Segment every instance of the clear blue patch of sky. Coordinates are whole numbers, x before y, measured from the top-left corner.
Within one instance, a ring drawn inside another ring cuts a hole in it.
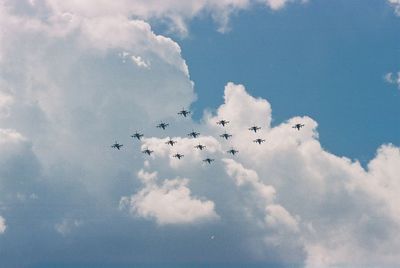
[[[400,146],[400,90],[384,82],[383,75],[390,71],[397,72],[400,68],[400,17],[395,16],[393,10],[386,1],[378,0],[365,1],[359,0],[352,1],[344,0],[330,1],[312,0],[305,4],[291,4],[282,10],[274,12],[265,7],[259,6],[249,11],[238,12],[232,19],[230,32],[222,35],[216,31],[216,25],[209,19],[199,18],[190,23],[190,37],[178,40],[190,70],[191,78],[194,82],[198,99],[193,105],[196,119],[200,118],[205,108],[216,109],[223,101],[223,87],[229,81],[244,84],[251,95],[268,99],[273,109],[273,124],[278,124],[296,115],[308,115],[319,123],[318,129],[323,147],[334,154],[360,160],[363,165],[374,157],[376,150],[381,144],[390,143]]]

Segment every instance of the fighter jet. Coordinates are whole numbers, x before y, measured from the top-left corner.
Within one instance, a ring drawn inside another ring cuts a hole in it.
[[[204,159],[203,162],[205,162],[209,164],[211,164],[212,161],[213,163],[214,159],[208,158]]]
[[[186,110],[183,108],[180,112],[176,113],[179,115],[183,115],[181,116],[188,117],[186,116],[192,112],[187,110]]]
[[[140,133],[136,132],[132,135],[130,136],[133,138],[137,138],[138,140],[142,140],[141,139],[144,135]]]
[[[229,123],[229,121],[223,119],[217,122],[218,125],[222,125],[223,127]]]
[[[220,135],[220,137],[225,138],[227,140],[231,137],[233,136],[231,134],[227,134],[225,131],[225,133]]]
[[[146,149],[141,152],[147,154],[150,156],[153,152],[153,151],[149,149]]]
[[[247,130],[254,131],[256,134],[257,131],[261,129],[262,128],[257,126],[253,126],[251,127]]]
[[[116,142],[110,147],[118,149],[119,151],[122,146],[123,148],[123,144],[120,144]]]
[[[266,141],[263,139],[257,138],[259,139],[255,139],[253,142],[260,144]]]
[[[162,128],[164,131],[166,127],[170,125],[167,123],[162,122],[156,126],[158,128]]]
[[[184,157],[184,155],[178,153],[174,155],[172,156],[179,159],[180,159]]]
[[[170,140],[164,143],[166,144],[170,144],[168,145],[174,146],[175,142],[176,143],[178,142],[171,139],[168,139]]]
[[[187,135],[191,137],[195,138],[201,134],[197,132],[196,133],[193,129],[192,132],[191,132],[188,134]]]
[[[232,148],[226,152],[229,153],[233,155],[234,155],[239,152],[239,151]]]
[[[291,127],[297,129],[299,131],[303,126],[304,128],[304,124],[296,123],[298,124],[296,124],[293,126]]]
[[[193,147],[201,150],[202,150],[206,148],[206,146],[204,145],[199,144]]]

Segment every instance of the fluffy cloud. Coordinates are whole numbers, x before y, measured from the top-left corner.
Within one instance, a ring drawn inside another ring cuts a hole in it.
[[[278,254],[294,251],[294,262],[301,262],[304,254],[304,263],[309,267],[334,266],[340,264],[364,265],[368,263],[378,263],[385,265],[400,263],[391,249],[398,247],[398,232],[400,225],[397,212],[399,201],[395,193],[399,188],[397,174],[399,175],[400,149],[392,145],[384,145],[378,150],[377,155],[369,164],[366,170],[357,162],[344,157],[339,157],[324,150],[318,140],[317,123],[309,117],[295,117],[275,127],[271,127],[271,108],[268,101],[251,97],[242,85],[228,83],[225,89],[225,103],[219,107],[216,115],[205,114],[202,138],[213,139],[224,130],[215,124],[217,120],[223,118],[231,121],[224,129],[234,135],[230,141],[216,139],[220,144],[213,146],[219,150],[207,153],[217,159],[214,169],[224,169],[229,177],[233,177],[235,185],[242,191],[251,195],[241,195],[244,200],[241,204],[244,214],[256,226],[263,226],[266,247],[280,246],[282,250]],[[199,180],[203,175],[203,166],[187,160],[181,160],[184,166],[193,165],[190,171],[192,180]],[[151,148],[156,144],[162,145],[165,141],[153,138],[142,141],[144,145]],[[227,157],[224,152],[231,147],[239,149],[239,154],[232,159]],[[247,128],[256,123],[263,127],[261,132],[252,133]],[[256,137],[266,138],[266,144],[258,145],[251,141]],[[156,153],[152,161],[164,160],[168,154]],[[299,121],[306,126],[299,131],[291,127]],[[183,152],[190,155],[196,152],[188,146]],[[216,201],[216,208],[227,206],[220,201]],[[165,160],[169,165],[174,169],[174,164]],[[177,144],[188,142],[183,139]],[[218,159],[223,159],[221,166]],[[196,159],[200,164],[201,158]]]
[[[157,177],[157,173],[148,173],[141,170],[138,175],[145,185],[143,189],[136,194],[130,197],[123,197],[120,202],[120,207],[127,207],[132,213],[145,218],[155,218],[158,224],[179,224],[192,223],[200,221],[216,219],[218,216],[215,211],[215,204],[211,201],[198,199],[191,196],[191,192],[187,185],[189,179],[182,179],[178,178],[169,180],[164,180],[160,186],[156,183]]]
[[[188,107],[196,98],[187,66],[177,43],[166,36],[155,34],[147,20],[164,19],[184,33],[188,19],[210,13],[224,28],[231,13],[261,1],[172,1],[166,2],[116,1],[48,1],[0,1],[0,67],[2,71],[0,82],[0,199],[1,205],[0,232],[8,231],[2,238],[0,254],[2,261],[16,267],[68,259],[75,263],[97,260],[111,263],[117,259],[133,263],[138,260],[153,261],[194,261],[203,251],[208,261],[290,262],[312,267],[322,267],[346,264],[353,266],[375,263],[379,266],[399,263],[399,183],[400,151],[395,145],[383,145],[365,169],[356,161],[327,152],[320,144],[316,121],[306,116],[292,118],[276,126],[271,126],[272,110],[268,101],[250,96],[243,85],[228,83],[224,93],[224,102],[214,114],[208,112],[200,122],[176,118],[176,112],[183,106]],[[141,142],[133,141],[128,136],[134,130],[143,130],[146,136]],[[173,127],[161,132],[153,127],[160,120],[168,120]],[[275,10],[292,1],[270,1],[262,1]],[[113,150],[108,146],[116,139],[125,144],[122,151]],[[192,128],[202,134],[198,139],[191,139],[186,135]],[[147,147],[155,151],[151,157],[144,156],[139,151]],[[225,129],[215,124],[221,118],[231,121]],[[217,136],[226,131],[234,135],[227,142]],[[254,124],[261,126],[262,130],[254,134],[247,129]],[[226,152],[231,146],[239,150],[239,155],[229,156]],[[200,142],[208,147],[202,152],[192,148]],[[179,142],[173,147],[164,144],[170,137]],[[206,156],[217,159],[210,165],[201,162]],[[299,131],[291,127],[299,121],[306,126]],[[176,151],[185,154],[181,160],[171,157]],[[160,242],[174,242],[174,249],[168,249]],[[260,146],[252,141],[261,137],[267,141]],[[152,221],[166,228],[153,228]],[[119,207],[123,207],[136,217],[131,217]],[[117,248],[110,252],[110,240]],[[209,246],[210,233],[215,238]],[[225,251],[228,243],[232,251]],[[78,254],[84,249],[87,255]]]

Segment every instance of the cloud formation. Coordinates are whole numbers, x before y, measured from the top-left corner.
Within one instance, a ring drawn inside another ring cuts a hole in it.
[[[396,14],[399,15],[400,15],[400,1],[398,0],[388,0],[388,2],[394,9]]]
[[[138,173],[138,177],[145,184],[144,188],[134,195],[130,197],[122,197],[120,203],[120,207],[129,209],[132,214],[147,218],[155,218],[156,222],[161,225],[166,224],[177,224],[192,223],[200,221],[216,219],[218,216],[215,211],[215,206],[212,201],[202,200],[191,196],[191,190],[187,187],[189,180],[177,178],[168,180],[163,180],[162,185],[157,185],[157,173],[148,173],[142,170]]]
[[[271,105],[266,99],[251,97],[242,84],[226,83],[223,102],[215,114],[207,111],[201,121],[177,118],[176,112],[183,106],[188,108],[196,98],[189,71],[178,44],[170,38],[153,32],[148,20],[167,19],[181,32],[186,32],[186,21],[204,13],[210,14],[225,28],[230,14],[261,1],[178,1],[161,2],[157,1],[102,1],[48,1],[0,1],[0,67],[2,74],[0,81],[0,233],[2,261],[15,267],[65,260],[78,264],[93,260],[112,262],[123,258],[128,264],[137,261],[194,261],[225,261],[295,263],[309,267],[326,267],[344,264],[361,267],[371,263],[381,266],[399,264],[399,199],[400,149],[392,144],[383,144],[365,169],[356,161],[330,153],[321,146],[316,121],[306,116],[293,117],[273,127]],[[142,130],[146,136],[141,142],[133,141],[128,136],[135,130]],[[166,120],[172,124],[164,133],[153,126],[161,120]],[[262,1],[273,9],[281,8],[290,1],[271,1]],[[117,151],[109,147],[115,139],[124,144],[123,150]],[[202,133],[198,139],[191,139],[186,134],[193,129]],[[155,151],[151,157],[143,156],[139,151],[148,147]],[[231,121],[224,129],[215,124],[221,118]],[[225,152],[232,147],[240,151],[238,155],[230,156]],[[256,134],[247,129],[255,124],[263,128]],[[234,136],[226,141],[218,136],[225,131]],[[171,137],[178,142],[173,148],[164,143]],[[291,127],[298,122],[306,124],[299,132]],[[201,162],[207,156],[216,160],[211,165]],[[267,141],[260,146],[252,141],[261,137]],[[199,143],[206,145],[206,150],[202,151],[193,148]],[[177,151],[186,155],[180,160],[172,157]],[[175,244],[173,249],[163,247],[162,241]],[[111,243],[117,248],[114,252],[107,246]],[[208,242],[211,233],[214,238],[212,246]]]
[[[400,73],[398,72],[397,74],[392,72],[388,72],[390,73],[385,74],[384,79],[387,83],[396,85],[400,90]]]
[[[91,19],[95,17],[111,18],[118,14],[119,16],[130,17],[137,19],[158,23],[162,22],[167,25],[173,31],[184,35],[188,34],[188,22],[197,17],[205,16],[210,16],[218,23],[219,31],[223,32],[229,29],[229,22],[230,16],[242,10],[246,10],[258,5],[266,6],[274,10],[282,9],[287,3],[296,2],[304,3],[304,0],[226,0],[222,1],[214,0],[209,1],[199,0],[191,0],[183,2],[178,0],[163,1],[157,0],[146,1],[142,0],[124,0],[115,2],[87,0],[81,1],[71,1],[47,0],[45,1],[21,1],[16,4],[11,1],[5,1],[6,5],[17,6],[26,14],[42,15],[48,13],[54,15],[49,19],[53,23],[64,17],[73,23],[76,17]]]
[[[240,205],[253,225],[257,222],[263,226],[266,248],[279,246],[284,249],[279,253],[296,251],[294,262],[302,262],[303,254],[306,266],[311,267],[331,266],[343,264],[365,265],[369,263],[393,264],[399,262],[389,249],[397,247],[397,232],[400,226],[397,209],[399,202],[392,191],[400,187],[397,183],[398,168],[400,163],[400,149],[390,144],[384,145],[378,150],[377,155],[368,165],[366,171],[358,162],[329,153],[322,148],[318,140],[317,123],[309,117],[296,117],[274,127],[271,126],[271,106],[266,100],[253,98],[245,90],[244,86],[227,83],[224,96],[225,103],[219,107],[216,115],[206,115],[202,129],[207,129],[201,138],[213,139],[224,129],[216,124],[217,120],[223,118],[230,121],[225,131],[233,134],[232,140],[215,139],[219,144],[216,151],[207,153],[217,160],[213,169],[224,169],[227,176],[232,178],[239,191],[250,194],[241,196],[246,200]],[[155,149],[155,158],[150,161],[164,161],[174,169],[173,164],[166,159],[168,154],[161,153],[162,149],[156,146],[158,139],[152,138],[151,144],[148,139],[143,141],[144,146]],[[200,157],[196,164],[188,160],[181,160],[183,166],[191,165],[191,180],[200,180],[203,176]],[[240,154],[229,159],[225,151],[231,147],[239,149]],[[261,132],[254,134],[247,129],[254,123],[263,127]],[[251,142],[254,137],[263,137],[267,142],[261,145]],[[291,127],[299,121],[306,126],[299,131]],[[188,147],[186,153],[189,157],[197,152]],[[192,140],[182,139],[178,143],[190,143]],[[227,205],[216,201],[216,208]],[[235,200],[230,195],[227,200]]]

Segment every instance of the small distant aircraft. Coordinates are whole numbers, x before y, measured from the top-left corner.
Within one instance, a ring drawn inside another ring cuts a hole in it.
[[[227,134],[225,131],[225,133],[220,135],[220,137],[227,139],[226,140],[230,138],[231,137],[233,136],[231,134]]]
[[[304,124],[296,123],[298,124],[296,124],[293,126],[291,127],[297,129],[299,131],[303,126],[304,128]]]
[[[262,128],[257,126],[253,126],[251,127],[247,130],[254,131],[256,134],[257,131],[261,129]]]
[[[223,119],[217,122],[218,125],[222,125],[224,128],[225,126],[226,125],[230,122],[228,121]]]
[[[146,149],[141,152],[147,154],[150,156],[153,152],[153,151],[149,149]]]
[[[138,140],[142,140],[141,139],[144,135],[140,133],[136,132],[132,135],[130,136],[133,138],[137,138]]]
[[[201,150],[202,150],[206,148],[206,146],[204,145],[199,144],[193,147]]]
[[[176,114],[181,115],[183,115],[181,116],[187,117],[187,115],[191,113],[191,111],[185,110],[184,108]]]
[[[184,155],[178,153],[174,155],[172,156],[179,159],[180,159],[184,157]]]
[[[156,126],[158,128],[162,128],[164,131],[166,127],[170,125],[167,123],[162,122]]]
[[[164,143],[171,145],[172,146],[174,146],[175,142],[176,143],[178,142],[171,139],[168,141]]]
[[[233,155],[234,155],[239,152],[239,151],[232,148],[226,152],[229,153]]]
[[[191,137],[195,138],[201,134],[192,130],[193,131],[188,134],[187,135]]]
[[[208,158],[204,159],[203,162],[205,162],[209,164],[211,164],[212,161],[213,163],[214,159]]]
[[[120,144],[116,142],[110,147],[118,149],[119,151],[122,146],[123,148],[123,144]]]
[[[253,140],[253,142],[260,144],[266,141],[263,139],[258,138],[258,139]]]

